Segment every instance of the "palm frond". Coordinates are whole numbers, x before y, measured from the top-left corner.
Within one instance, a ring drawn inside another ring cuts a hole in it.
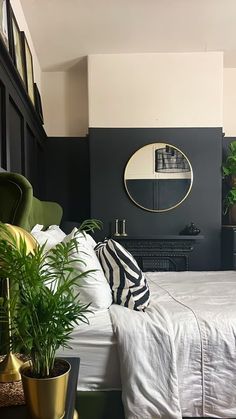
[[[84,271],[85,262],[82,257],[76,258],[78,247],[77,238],[58,244],[46,254],[44,246],[37,245],[32,253],[27,253],[27,246],[25,241],[22,237],[16,238],[4,223],[0,223],[0,278],[8,278],[10,282],[10,301],[0,298],[0,323],[8,322],[8,310],[11,316],[11,346],[15,351],[19,350],[31,356],[33,374],[43,377],[49,375],[54,363],[56,350],[61,346],[67,348],[71,333],[76,325],[82,322],[88,323],[87,315],[91,313],[90,304],[82,304],[79,299],[79,292],[75,293],[74,288],[79,285],[81,280],[95,270]],[[80,227],[80,231],[92,231],[96,228],[101,228],[101,223],[97,220],[85,220]],[[75,263],[84,268],[78,272],[75,268]]]

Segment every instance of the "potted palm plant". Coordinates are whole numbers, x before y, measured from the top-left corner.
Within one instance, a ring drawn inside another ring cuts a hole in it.
[[[222,166],[223,177],[228,180],[228,191],[223,201],[223,212],[225,216],[229,212],[229,222],[232,224],[236,224],[236,141],[232,141],[229,145],[229,152],[225,162]]]
[[[29,361],[21,367],[22,380],[26,401],[32,418],[43,419],[62,419],[65,411],[65,399],[67,383],[70,366],[65,360],[56,359],[56,352],[59,347],[69,347],[70,335],[75,325],[81,322],[88,322],[86,315],[89,311],[89,305],[80,304],[78,294],[73,293],[73,286],[83,279],[90,271],[81,273],[74,270],[70,256],[78,250],[76,237],[67,242],[60,243],[46,253],[45,246],[36,245],[33,251],[28,253],[24,235],[17,236],[7,225],[0,223],[0,278],[9,278],[11,286],[10,299],[1,304],[1,315],[10,314],[11,320],[11,349],[23,353],[29,357]],[[89,220],[80,227],[86,231],[101,227],[97,220]],[[84,264],[83,260],[79,261]]]

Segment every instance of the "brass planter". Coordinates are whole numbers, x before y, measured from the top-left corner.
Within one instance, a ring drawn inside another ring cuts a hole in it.
[[[60,360],[67,365],[68,369],[65,373],[59,376],[51,378],[44,378],[40,379],[29,377],[24,374],[24,370],[30,366],[28,362],[23,365],[20,370],[21,374],[24,393],[26,404],[32,419],[62,419],[65,414],[65,408],[67,389],[69,374],[71,367],[66,360]]]

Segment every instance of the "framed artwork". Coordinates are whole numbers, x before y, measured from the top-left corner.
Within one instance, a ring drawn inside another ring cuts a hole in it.
[[[25,63],[26,75],[26,85],[28,94],[33,104],[35,105],[34,85],[33,63],[32,55],[24,32],[21,32],[21,36],[23,47],[23,54]]]
[[[9,30],[9,15],[10,5],[9,0],[0,0],[0,35],[3,41],[9,52],[10,52]]]
[[[43,114],[42,104],[41,100],[41,96],[36,83],[34,83],[34,88],[35,104],[35,108],[40,118],[42,124],[44,123]]]
[[[21,31],[20,30],[12,9],[11,8],[10,14],[10,18],[11,22],[10,23],[12,35],[12,50],[13,60],[16,67],[25,85],[26,85],[26,72],[24,56],[24,51],[23,47]]]

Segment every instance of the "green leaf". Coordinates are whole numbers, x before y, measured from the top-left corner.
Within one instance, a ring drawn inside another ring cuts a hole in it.
[[[42,377],[49,376],[54,364],[56,350],[61,346],[68,347],[68,343],[75,324],[82,322],[88,323],[87,314],[91,312],[90,307],[90,302],[83,304],[79,301],[79,292],[73,292],[74,287],[81,283],[86,276],[96,270],[88,270],[84,272],[78,272],[74,267],[74,262],[86,266],[82,253],[80,259],[75,257],[78,247],[76,237],[68,242],[59,244],[45,254],[45,246],[36,246],[33,253],[28,254],[25,239],[17,241],[15,236],[8,230],[5,224],[0,223],[0,278],[10,278],[10,302],[0,298],[0,323],[6,322],[8,309],[12,318],[11,330],[11,349],[22,351],[31,357],[33,373],[37,376]],[[80,231],[92,231],[96,228],[101,228],[101,223],[97,220],[86,220],[80,227]]]
[[[229,145],[229,153],[227,157],[225,162],[223,163],[222,168],[223,176],[228,176],[236,174],[236,141],[232,141]]]
[[[232,154],[236,153],[236,141],[232,141],[229,146],[230,151]]]
[[[92,232],[97,229],[99,229],[99,231],[102,227],[102,223],[101,221],[96,219],[91,219],[93,220],[87,220],[83,221],[78,229],[79,232],[87,232],[92,231]]]

